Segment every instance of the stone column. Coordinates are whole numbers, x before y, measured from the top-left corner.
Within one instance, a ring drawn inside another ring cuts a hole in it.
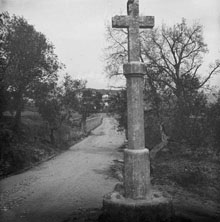
[[[128,149],[124,149],[124,179],[125,197],[135,199],[145,199],[150,189],[150,170],[149,151],[145,147],[144,121],[143,95],[143,87],[144,65],[139,62],[129,62],[123,66],[125,76],[127,80],[127,103],[128,125]]]
[[[128,149],[124,149],[124,184],[116,184],[114,191],[104,196],[103,203],[103,219],[109,222],[150,222],[171,221],[173,212],[171,202],[165,198],[158,192],[150,188],[150,170],[149,151],[145,147],[144,119],[143,98],[143,84],[144,66],[140,61],[140,51],[139,28],[153,28],[154,24],[154,17],[150,16],[139,16],[139,0],[128,0],[127,5],[127,16],[115,16],[112,20],[112,26],[115,28],[127,28],[128,32],[128,63],[123,66],[125,76],[127,80],[127,102],[128,124]]]

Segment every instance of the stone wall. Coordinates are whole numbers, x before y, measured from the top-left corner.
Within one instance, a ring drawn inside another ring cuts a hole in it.
[[[72,127],[66,126],[65,127],[61,127],[55,134],[57,139],[59,138],[62,139],[67,142],[69,141],[76,140],[76,141],[81,137],[83,133],[81,131],[80,127],[70,128]],[[86,122],[86,130],[88,134],[90,132],[97,127],[102,123],[103,118],[104,117],[100,114],[96,116],[91,118],[88,118]]]
[[[89,118],[87,119],[86,124],[87,132],[89,132],[94,129],[101,124],[103,119],[102,115],[97,116],[92,118]]]

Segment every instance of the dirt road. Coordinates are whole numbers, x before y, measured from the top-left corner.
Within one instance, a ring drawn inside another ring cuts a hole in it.
[[[0,209],[0,222],[9,222],[13,221],[20,222],[60,222],[66,219],[75,210],[81,208],[88,208],[101,207],[102,203],[102,196],[111,191],[117,181],[112,178],[107,176],[106,171],[117,153],[116,149],[124,143],[124,135],[116,132],[116,121],[111,118],[104,118],[102,125],[95,129],[90,136],[78,144],[73,146],[67,151],[53,159],[38,166],[24,173],[10,177],[0,181],[1,198]]]

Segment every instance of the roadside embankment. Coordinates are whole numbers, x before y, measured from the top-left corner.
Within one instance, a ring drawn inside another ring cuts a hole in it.
[[[0,142],[1,146],[0,149],[1,153],[0,160],[0,178],[16,173],[26,170],[42,162],[52,158],[70,147],[89,135],[90,132],[97,127],[102,123],[103,114],[96,114],[86,120],[86,126],[87,130],[85,134],[81,131],[81,127],[77,125],[70,125],[63,123],[58,129],[54,130],[53,135],[54,140],[52,144],[51,137],[51,129],[49,128],[47,123],[43,121],[39,114],[35,112],[27,112],[22,115],[22,126],[20,134],[15,134],[10,128],[10,117],[7,117],[5,121],[2,125],[0,132]]]

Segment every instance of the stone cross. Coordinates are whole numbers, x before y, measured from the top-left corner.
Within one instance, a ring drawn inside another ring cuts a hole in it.
[[[154,24],[154,17],[152,16],[139,16],[139,0],[128,0],[127,7],[127,12],[128,16],[117,16],[113,17],[112,22],[113,29],[114,28],[127,28],[128,30],[128,62],[133,61],[139,61],[140,59],[140,49],[139,32],[139,28],[153,28]]]
[[[124,179],[125,197],[133,199],[146,199],[150,190],[150,170],[149,151],[145,147],[144,120],[143,97],[143,87],[144,65],[140,61],[140,51],[139,28],[153,28],[154,24],[154,17],[150,16],[139,16],[139,0],[128,0],[127,7],[127,16],[116,16],[112,18],[112,24],[113,28],[128,28],[128,63],[123,65],[124,74],[127,80],[127,102],[128,124],[128,149],[125,149],[124,154]]]

